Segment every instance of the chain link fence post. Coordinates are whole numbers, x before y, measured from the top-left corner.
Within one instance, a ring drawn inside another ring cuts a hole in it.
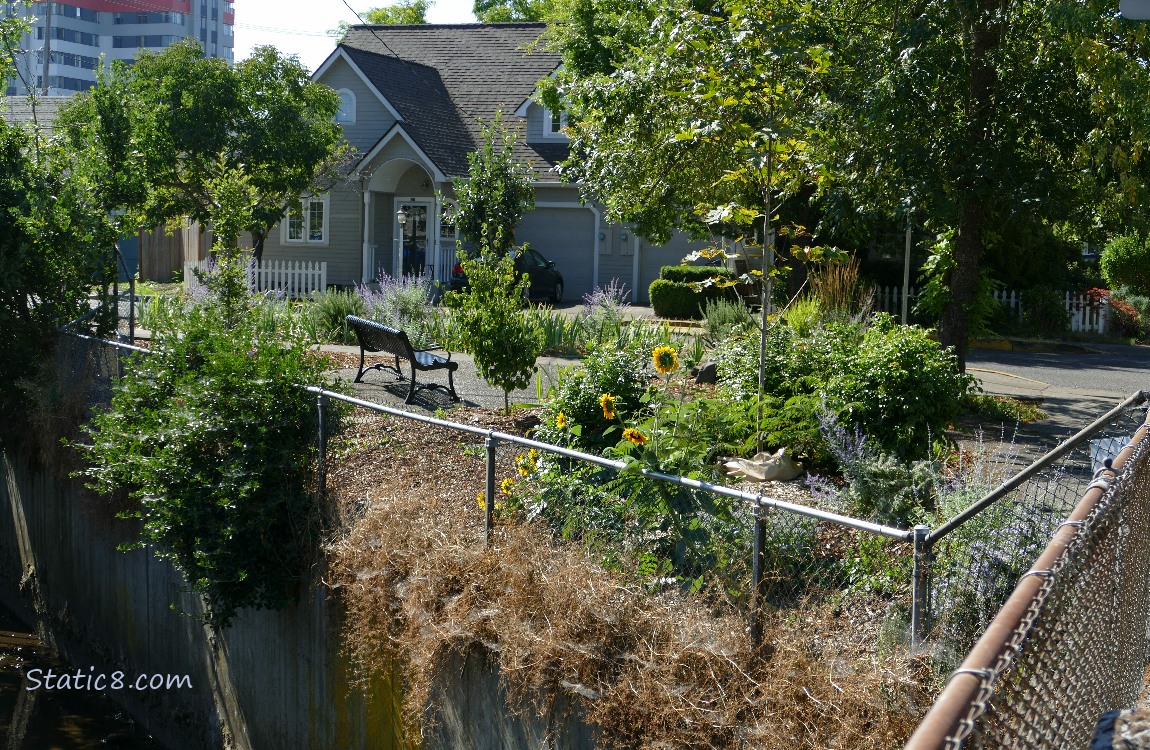
[[[327,395],[321,391],[317,397],[317,436],[318,470],[317,485],[319,498],[322,503],[326,498],[326,422],[325,418],[328,399]]]
[[[489,434],[485,439],[486,461],[484,506],[485,518],[485,533],[486,545],[490,548],[493,538],[494,512],[496,485],[496,459],[498,439]]]
[[[930,611],[930,570],[932,559],[929,537],[930,527],[920,524],[914,527],[913,549],[912,599],[911,622],[911,646],[916,647],[922,643],[927,634]]]
[[[750,632],[752,647],[757,650],[761,644],[763,635],[763,601],[764,595],[762,587],[764,577],[766,528],[765,510],[761,506],[755,509],[755,518],[753,538],[751,618]]]

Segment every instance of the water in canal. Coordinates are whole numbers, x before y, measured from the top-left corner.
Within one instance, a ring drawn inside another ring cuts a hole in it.
[[[42,678],[50,668],[56,674],[77,671],[65,663],[7,609],[0,607],[0,736],[3,740],[0,746],[3,750],[78,750],[116,748],[136,750],[164,750],[163,746],[153,740],[104,694],[93,689],[48,690]],[[29,691],[38,682],[40,687]]]

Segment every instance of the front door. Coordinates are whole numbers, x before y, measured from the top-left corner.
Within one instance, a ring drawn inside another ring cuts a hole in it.
[[[430,271],[431,253],[434,248],[428,241],[433,236],[429,222],[433,215],[429,201],[406,200],[397,202],[396,215],[396,228],[399,233],[397,245],[399,251],[396,255],[396,277],[405,276],[421,276]]]

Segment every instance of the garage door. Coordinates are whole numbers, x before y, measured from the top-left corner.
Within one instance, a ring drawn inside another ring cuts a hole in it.
[[[576,301],[594,289],[593,247],[596,241],[594,213],[585,208],[539,208],[528,213],[521,220],[516,230],[516,243],[527,243],[549,260],[554,261],[557,269],[563,275],[565,286],[564,298],[568,301]]]

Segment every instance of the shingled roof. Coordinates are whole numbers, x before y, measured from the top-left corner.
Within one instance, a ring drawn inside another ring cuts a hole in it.
[[[352,26],[340,46],[403,118],[403,128],[446,176],[467,174],[466,156],[482,142],[481,130],[502,110],[505,125],[516,134],[515,157],[530,163],[541,181],[559,180],[552,168],[568,155],[565,143],[527,144],[525,119],[513,114],[532,95],[538,82],[558,68],[560,57],[537,44],[546,24],[536,23]]]
[[[0,96],[0,117],[11,124],[32,131],[38,126],[45,136],[51,136],[59,108],[72,98],[68,96],[38,96],[33,99],[26,96]]]

